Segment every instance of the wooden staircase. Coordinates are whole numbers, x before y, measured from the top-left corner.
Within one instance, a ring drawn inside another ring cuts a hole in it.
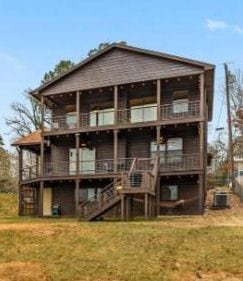
[[[156,192],[155,190],[156,188],[158,172],[158,166],[159,164],[158,157],[153,159],[149,159],[135,158],[128,173],[121,173],[121,177],[115,180],[104,188],[97,194],[84,202],[80,206],[80,210],[81,218],[87,221],[91,221],[95,220],[117,205],[119,203],[123,203],[124,196],[129,196],[139,194],[148,194],[154,197]],[[122,213],[120,217],[123,217]]]

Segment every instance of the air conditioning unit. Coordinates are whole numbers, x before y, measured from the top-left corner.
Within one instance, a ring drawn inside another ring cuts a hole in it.
[[[231,194],[229,192],[217,191],[214,194],[214,207],[223,208],[227,207],[231,207]]]

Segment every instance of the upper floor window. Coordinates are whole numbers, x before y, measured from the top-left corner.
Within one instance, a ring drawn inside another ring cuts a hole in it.
[[[114,113],[114,109],[112,108],[105,108],[107,109],[94,110],[90,112],[90,126],[97,126],[110,125],[114,124],[115,115]]]
[[[177,91],[173,93],[173,113],[184,113],[188,112],[189,108],[189,102],[188,95],[188,91]]]
[[[157,104],[155,103],[153,104],[148,104],[136,106],[132,106],[131,109],[131,123],[142,122],[153,121],[157,120]]]
[[[72,128],[76,127],[76,122],[77,118],[76,116],[76,112],[70,112],[66,113],[66,121],[68,128]]]
[[[165,144],[159,144],[160,163],[164,163],[179,162],[182,160],[183,146],[183,139],[181,138],[169,138]],[[158,146],[156,143],[157,142],[153,142],[152,141],[150,145],[151,157],[154,157],[159,153],[157,152]]]

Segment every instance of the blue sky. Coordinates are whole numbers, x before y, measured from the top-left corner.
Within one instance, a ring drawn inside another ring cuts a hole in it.
[[[224,0],[206,0],[202,1],[184,0],[172,0],[168,1],[158,0],[121,0],[91,0],[87,1],[75,0],[27,0],[23,1],[15,0],[0,0],[0,94],[1,98],[0,109],[0,131],[7,145],[11,141],[10,130],[5,124],[4,117],[10,115],[9,105],[15,101],[23,101],[22,94],[25,89],[37,87],[44,73],[49,70],[61,59],[70,59],[77,62],[84,58],[89,50],[95,47],[101,42],[108,41],[112,42],[125,40],[128,44],[178,55],[205,61],[216,64],[216,76],[214,118],[210,130],[210,139],[215,138],[214,128],[223,124],[225,117],[223,105],[223,112],[219,118],[223,95],[220,91],[224,76],[223,71],[223,62],[231,62],[230,66],[231,70],[243,68],[243,0],[228,1]]]

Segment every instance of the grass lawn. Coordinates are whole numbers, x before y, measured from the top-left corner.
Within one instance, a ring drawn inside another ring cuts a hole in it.
[[[74,219],[53,219],[19,218],[13,213],[5,210],[0,218],[0,280],[34,281],[39,280],[88,280],[92,281],[125,280],[142,280],[146,281],[167,280],[243,280],[243,215],[238,215],[233,222],[229,214],[224,221],[221,216],[218,221],[215,216],[193,217],[163,217],[157,221],[117,222],[97,222],[89,223],[79,222]],[[13,197],[9,202],[15,202],[14,195],[7,195],[3,198],[0,194],[0,210],[4,209],[1,202],[9,197]]]

